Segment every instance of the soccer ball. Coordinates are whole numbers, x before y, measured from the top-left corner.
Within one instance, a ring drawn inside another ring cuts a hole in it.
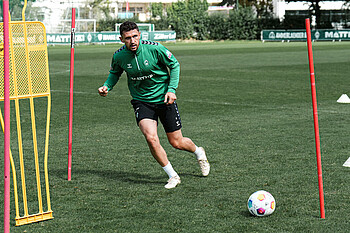
[[[249,211],[252,215],[261,217],[263,216],[267,216],[273,213],[276,207],[276,202],[273,196],[268,192],[263,190],[260,190],[255,192],[249,197],[248,202],[248,209]]]

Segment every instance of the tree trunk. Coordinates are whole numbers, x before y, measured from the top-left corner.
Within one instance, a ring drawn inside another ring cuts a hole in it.
[[[314,7],[315,7],[316,24],[316,28],[318,28],[320,25],[321,19],[321,15],[320,4],[319,6],[320,1],[318,0],[316,0],[315,3]]]

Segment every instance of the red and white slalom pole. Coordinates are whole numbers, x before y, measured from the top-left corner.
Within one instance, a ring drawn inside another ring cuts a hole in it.
[[[323,187],[322,170],[321,160],[320,139],[319,133],[318,116],[317,107],[316,90],[315,81],[314,66],[312,48],[310,24],[310,19],[306,19],[305,21],[306,25],[307,39],[308,50],[309,64],[310,76],[311,86],[312,98],[313,112],[314,124],[315,138],[316,148],[317,166],[318,178],[319,192],[320,206],[320,210],[321,218],[325,219],[324,197]]]
[[[69,121],[68,150],[68,181],[72,180],[71,179],[72,159],[72,143],[73,113],[73,94],[74,74],[74,55],[75,35],[75,8],[72,8],[72,14],[71,35],[71,47],[70,68],[70,89],[69,110]]]
[[[9,91],[10,87],[9,82],[9,73],[10,69],[9,64],[9,0],[3,0],[3,27],[4,33],[3,31],[4,51],[4,233],[10,233],[10,100]]]

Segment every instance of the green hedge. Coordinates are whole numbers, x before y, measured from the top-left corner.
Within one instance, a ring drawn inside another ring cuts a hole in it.
[[[208,15],[207,10],[209,5],[206,0],[182,0],[175,2],[166,9],[167,16],[168,22],[171,27],[177,34],[177,38],[182,39],[188,39],[193,38],[201,40],[207,39],[208,35]]]
[[[225,40],[229,39],[228,28],[228,17],[220,13],[214,13],[216,14],[212,14],[209,18],[209,22],[208,26],[209,32],[209,39],[218,40]]]
[[[304,19],[295,18],[288,16],[281,22],[279,19],[274,18],[270,15],[263,16],[258,19],[251,7],[241,7],[237,10],[230,10],[229,14],[216,13],[209,15],[207,11],[208,7],[207,0],[180,0],[170,5],[167,9],[162,10],[162,3],[152,3],[151,10],[153,18],[145,23],[151,23],[155,25],[155,30],[175,30],[178,39],[217,40],[249,40],[260,39],[260,32],[264,29],[290,29],[301,28],[304,24]],[[115,23],[122,23],[126,19],[109,19],[105,20],[101,20],[97,22],[97,31],[115,31]],[[138,23],[138,18],[128,19]]]
[[[209,17],[209,22],[208,26],[209,32],[209,39],[216,40],[251,40],[257,38],[258,30],[258,26],[257,21],[251,8],[242,8],[237,11],[235,10],[230,12],[229,16],[224,15],[219,13],[213,14]]]
[[[228,23],[228,29],[229,39],[232,40],[249,40],[256,39],[257,31],[257,21],[253,12],[251,8],[247,7],[248,8],[242,8],[238,10],[232,11],[230,13]]]

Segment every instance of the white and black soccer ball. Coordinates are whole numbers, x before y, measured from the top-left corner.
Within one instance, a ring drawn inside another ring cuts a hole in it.
[[[263,216],[267,216],[273,213],[276,207],[276,202],[273,196],[268,192],[263,190],[260,190],[255,192],[249,197],[248,202],[248,209],[249,211],[252,215],[261,217]]]

